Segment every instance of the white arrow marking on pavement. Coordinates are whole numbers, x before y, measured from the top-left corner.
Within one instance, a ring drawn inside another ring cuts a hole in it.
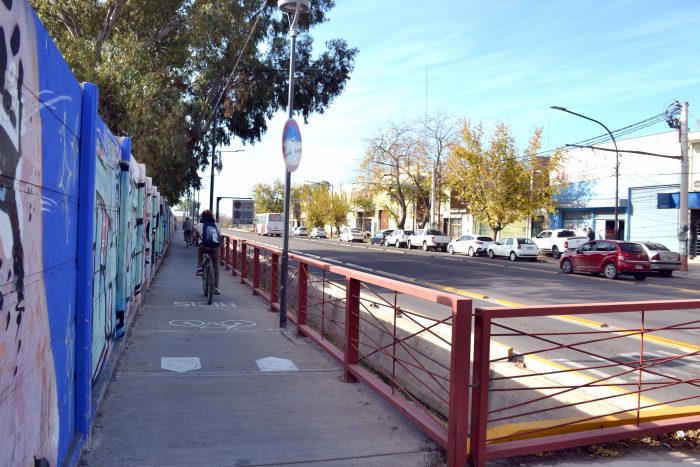
[[[284,359],[273,357],[268,357],[256,360],[256,364],[260,371],[267,372],[275,372],[294,371],[298,371],[298,367],[289,359]]]
[[[161,369],[182,373],[202,368],[199,357],[161,357]]]

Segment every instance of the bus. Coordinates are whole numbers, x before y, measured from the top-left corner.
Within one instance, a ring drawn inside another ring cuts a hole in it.
[[[284,224],[284,216],[280,213],[264,213],[262,214],[256,214],[255,219],[255,230],[258,235],[273,235],[280,236],[283,234]]]

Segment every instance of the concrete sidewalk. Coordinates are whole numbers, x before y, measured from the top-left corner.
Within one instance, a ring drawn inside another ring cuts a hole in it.
[[[91,442],[81,457],[80,466],[252,466],[275,465],[354,466],[435,466],[439,458],[436,445],[364,385],[343,383],[341,367],[306,339],[296,337],[293,324],[281,331],[277,313],[271,313],[265,303],[221,268],[221,294],[210,307],[203,300],[201,280],[194,275],[196,250],[185,248],[181,241],[175,240],[129,333],[104,399],[99,408]],[[169,367],[184,370],[189,364],[199,368],[181,372],[162,368]]]

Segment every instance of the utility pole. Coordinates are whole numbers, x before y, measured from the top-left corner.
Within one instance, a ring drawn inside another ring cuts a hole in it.
[[[681,262],[681,271],[688,271],[688,241],[689,225],[688,195],[689,173],[688,146],[688,102],[684,102],[681,107],[680,126],[681,166],[680,197],[679,216],[679,229],[678,236],[680,248]]]
[[[210,187],[209,210],[213,212],[214,208],[214,185],[216,154],[216,135],[218,120],[218,107],[215,107],[214,111],[213,132],[213,136],[211,154],[211,164]],[[218,90],[217,93],[218,96]]]

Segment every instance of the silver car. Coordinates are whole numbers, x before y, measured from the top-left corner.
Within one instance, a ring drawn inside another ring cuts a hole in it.
[[[657,272],[662,276],[670,277],[674,270],[679,270],[681,266],[681,261],[680,254],[675,252],[670,251],[667,247],[659,243],[648,241],[650,242],[638,242],[649,256],[650,271]]]

